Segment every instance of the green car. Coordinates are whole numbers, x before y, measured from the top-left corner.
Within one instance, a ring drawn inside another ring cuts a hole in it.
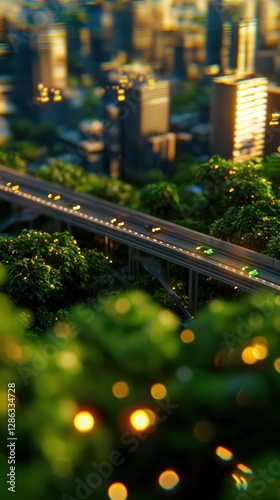
[[[257,270],[249,266],[244,266],[242,269],[242,271],[244,271],[250,276],[257,276],[259,274]]]
[[[203,245],[201,245],[197,247],[196,246],[196,250],[202,253],[209,255],[213,254],[213,250],[212,249],[207,247]]]

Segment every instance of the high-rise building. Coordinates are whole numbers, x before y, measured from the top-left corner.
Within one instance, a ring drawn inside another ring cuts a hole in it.
[[[49,25],[36,32],[36,36],[32,40],[32,47],[35,53],[35,60],[33,66],[33,73],[34,93],[37,93],[37,85],[40,83],[49,88],[57,88],[61,90],[65,89],[67,86],[67,54],[66,31],[64,26],[58,23]]]
[[[214,79],[210,116],[211,125],[210,142],[210,154],[219,154],[226,159],[232,159],[236,161],[242,161],[252,156],[259,156],[263,154],[265,141],[267,94],[268,82],[266,77],[251,75],[240,75],[236,75],[226,76]]]
[[[156,81],[150,78],[146,81],[140,82],[133,82],[133,85],[125,90],[119,89],[119,113],[120,135],[121,157],[121,175],[128,177],[136,177],[141,175],[145,169],[143,154],[144,145],[146,138],[150,136],[166,134],[169,130],[170,108],[170,87],[168,81]]]
[[[268,87],[267,115],[267,128],[266,133],[265,154],[275,153],[280,146],[280,86],[271,83]]]
[[[220,66],[221,62],[221,49],[222,41],[223,21],[223,17],[221,16],[222,10],[222,0],[210,0],[208,6],[207,18],[206,23],[206,66],[211,66],[216,65]]]

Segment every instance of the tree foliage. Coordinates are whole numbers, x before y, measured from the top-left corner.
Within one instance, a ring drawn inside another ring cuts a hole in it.
[[[262,486],[263,498],[276,498],[279,490],[279,376],[280,369],[279,298],[273,294],[256,294],[231,303],[215,300],[199,313],[190,326],[179,336],[177,319],[171,312],[155,304],[146,293],[134,290],[99,303],[95,309],[82,305],[76,306],[68,323],[58,322],[53,332],[41,339],[26,339],[20,314],[7,299],[0,298],[1,323],[0,390],[7,395],[7,384],[13,382],[16,388],[16,498],[31,498],[71,500],[96,495],[103,500],[108,499],[108,487],[117,481],[127,486],[128,498],[143,499],[185,498],[217,500],[240,500],[257,496]],[[167,492],[159,484],[159,475],[167,469],[176,471],[180,482]],[[94,426],[83,433],[73,422],[80,411],[88,411],[94,418]],[[144,409],[148,418],[147,428],[136,431],[129,418],[135,409]],[[0,410],[0,427],[3,434],[7,433],[7,407]],[[6,456],[0,456],[0,474],[5,478],[9,470]],[[156,395],[152,389],[157,382],[164,386],[166,394]],[[126,383],[126,392],[121,395],[116,392],[116,382]],[[218,451],[218,447],[226,448],[231,455],[225,460]],[[4,500],[10,498],[10,493],[4,487],[1,494]]]
[[[96,179],[95,182],[90,185],[86,192],[93,195],[123,206],[129,206],[133,204],[134,196],[134,189],[132,185],[119,179],[110,178],[104,176]]]
[[[16,170],[24,172],[26,167],[26,160],[23,159],[18,152],[9,150],[9,151],[3,149],[1,150],[0,151],[0,164],[1,164],[10,168]]]
[[[61,161],[63,160],[54,159],[50,165],[38,168],[35,174],[37,178],[38,177],[48,181],[57,184],[61,185],[69,189],[74,189],[80,191],[87,190],[92,183],[97,181],[97,177],[92,174],[86,172],[83,167],[67,162]]]
[[[81,251],[72,235],[66,232],[49,234],[45,232],[23,230],[18,237],[0,237],[0,262],[6,266],[9,278],[3,289],[17,304],[29,308],[34,316],[34,325],[44,329],[48,328],[53,321],[46,320],[47,313],[53,314],[53,319],[57,320],[57,311],[68,307],[81,300],[96,297],[101,285],[103,290],[113,286],[113,277],[108,263],[104,255],[96,250],[89,250]]]
[[[246,205],[239,207],[232,207],[227,210],[222,218],[215,221],[211,226],[211,233],[216,237],[230,242],[271,256],[272,257],[280,258],[280,246],[277,252],[277,243],[280,233],[280,221],[279,217],[280,209],[280,204],[279,200],[268,201],[262,200],[250,205]]]
[[[160,181],[162,182],[149,184],[140,189],[140,197],[139,202],[141,209],[151,214],[168,219],[173,216],[178,214],[180,203],[180,198],[178,192],[177,186],[175,184],[164,181]]]

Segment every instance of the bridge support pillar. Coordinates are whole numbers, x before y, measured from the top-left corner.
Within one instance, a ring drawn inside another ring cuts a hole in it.
[[[139,250],[131,247],[129,247],[128,252],[128,265],[129,277],[129,281],[132,281],[134,277],[136,277],[139,273],[139,262],[136,260],[134,259],[137,258],[139,255]]]
[[[188,290],[189,306],[189,310],[192,316],[194,316],[197,310],[198,290],[198,280],[199,274],[198,272],[191,269],[189,271],[189,281]]]

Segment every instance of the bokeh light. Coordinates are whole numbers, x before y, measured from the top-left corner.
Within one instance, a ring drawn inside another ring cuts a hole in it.
[[[241,356],[242,359],[244,363],[249,365],[253,364],[257,362],[257,358],[256,358],[254,353],[254,349],[252,346],[248,346],[242,351]]]
[[[280,357],[279,357],[275,359],[274,362],[274,367],[277,372],[280,373]]]
[[[266,345],[259,343],[257,343],[253,345],[253,353],[255,357],[257,360],[261,360],[266,358],[268,354],[268,349]]]
[[[74,425],[76,429],[80,432],[89,432],[93,429],[94,425],[94,419],[91,413],[87,411],[82,411],[78,413],[77,413],[75,417],[74,418]]]
[[[232,452],[228,449],[225,448],[221,446],[218,446],[215,451],[217,456],[223,460],[228,461],[230,461],[233,457],[233,456]]]
[[[131,306],[129,300],[123,297],[121,298],[119,298],[115,303],[115,310],[120,314],[125,314],[130,310]]]
[[[57,364],[62,367],[62,368],[71,370],[76,369],[78,372],[78,370],[81,366],[79,362],[79,360],[77,356],[74,352],[68,351],[63,351],[58,354],[57,359]]]
[[[152,397],[157,400],[163,399],[165,398],[167,394],[167,390],[165,386],[164,385],[160,383],[157,383],[153,385],[150,390]]]
[[[114,482],[116,483],[111,484],[108,489],[108,495],[111,500],[126,500],[126,499],[128,495],[127,489],[124,484],[119,482]]]
[[[171,490],[175,488],[178,484],[180,480],[178,475],[175,471],[171,469],[167,469],[161,473],[158,479],[158,482],[161,487],[166,490]]]
[[[239,463],[237,466],[238,469],[247,474],[252,474],[253,472],[249,467],[243,464]]]
[[[180,336],[181,340],[185,343],[190,343],[194,341],[195,337],[194,332],[192,330],[188,329],[184,329],[181,333]]]
[[[191,380],[193,377],[193,372],[191,368],[189,366],[183,365],[184,366],[180,366],[176,371],[176,375],[179,380],[183,382],[187,382]]]
[[[149,416],[146,410],[141,409],[137,409],[139,410],[136,410],[131,414],[129,419],[131,424],[133,428],[139,431],[143,430],[149,427],[151,424]]]
[[[114,383],[112,387],[112,391],[113,395],[117,398],[125,398],[129,393],[129,388],[128,384],[124,381],[117,381],[119,382]]]

